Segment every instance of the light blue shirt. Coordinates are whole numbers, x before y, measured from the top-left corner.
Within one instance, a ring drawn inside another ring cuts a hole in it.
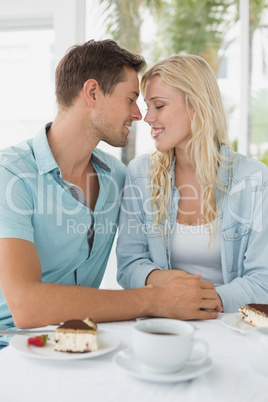
[[[53,283],[82,286],[99,287],[104,274],[117,227],[121,192],[125,181],[126,167],[114,157],[96,149],[92,153],[91,161],[98,175],[99,185],[99,193],[94,211],[91,211],[87,204],[73,194],[75,187],[63,180],[61,171],[54,158],[48,144],[45,127],[34,138],[0,152],[0,180],[1,184],[0,201],[0,238],[14,238],[23,239],[34,243],[40,259],[42,270],[42,281],[46,283]],[[0,289],[0,329],[13,324],[11,314]],[[88,235],[94,226],[94,240],[91,248],[92,236]]]
[[[248,303],[268,303],[268,168],[260,162],[239,154],[234,155],[226,146],[221,146],[221,154],[229,160],[226,167],[220,167],[219,176],[225,191],[217,189],[217,210],[221,223],[221,263],[224,284],[217,287],[217,291],[223,302],[224,312],[237,312],[239,307]],[[177,214],[180,195],[175,185],[174,167],[175,159],[170,171],[171,185],[171,193],[169,201],[170,229],[167,239],[163,238],[161,231],[154,225],[154,212],[151,206],[151,188],[149,176],[150,155],[143,155],[132,161],[129,165],[120,215],[119,234],[117,246],[118,272],[117,278],[121,286],[125,288],[131,288],[143,286],[149,273],[155,269],[174,269],[171,265],[171,241]]]

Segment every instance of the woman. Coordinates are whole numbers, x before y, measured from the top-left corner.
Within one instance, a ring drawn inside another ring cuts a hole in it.
[[[150,284],[156,286],[175,277],[190,274],[201,274],[202,279],[214,283],[218,294],[218,304],[227,312],[236,312],[240,306],[249,303],[268,303],[268,220],[265,215],[268,211],[268,168],[260,162],[232,152],[227,133],[227,122],[216,78],[211,68],[201,57],[193,55],[176,55],[157,63],[142,76],[141,86],[148,108],[145,120],[151,127],[157,151],[152,155],[144,155],[133,160],[129,165],[122,206],[117,250],[118,264],[118,281],[125,289]]]

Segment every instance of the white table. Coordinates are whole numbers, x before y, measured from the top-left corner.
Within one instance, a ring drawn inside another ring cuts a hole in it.
[[[192,321],[196,329],[195,337],[206,340],[210,346],[210,356],[213,361],[213,366],[210,372],[193,380],[171,384],[150,382],[137,379],[128,375],[113,363],[112,358],[119,351],[131,346],[131,332],[134,321],[99,324],[99,328],[116,334],[121,340],[120,346],[114,351],[108,354],[91,359],[67,361],[52,361],[35,359],[23,356],[18,353],[9,346],[0,351],[0,402],[75,402],[79,401],[106,402],[112,401],[121,402],[147,402],[154,401],[167,402],[171,401],[188,402],[268,402],[268,378],[255,373],[248,362],[246,354],[246,336],[223,325],[220,320],[223,315],[222,313],[217,320],[207,321]]]

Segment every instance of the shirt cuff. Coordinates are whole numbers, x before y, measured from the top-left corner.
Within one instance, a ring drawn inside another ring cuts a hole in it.
[[[130,283],[130,288],[135,288],[145,286],[147,277],[152,271],[157,270],[161,270],[161,268],[155,264],[153,263],[147,263],[140,265],[138,269],[137,267],[133,272]]]

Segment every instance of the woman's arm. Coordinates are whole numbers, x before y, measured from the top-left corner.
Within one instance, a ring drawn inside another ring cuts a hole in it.
[[[181,285],[187,288],[191,303],[195,305],[197,309],[214,309],[218,307],[219,301],[219,297],[212,283],[200,280],[201,275],[190,275],[182,271],[168,270],[167,262],[161,266],[158,263],[157,257],[153,262],[152,253],[163,261],[167,258],[165,249],[162,245],[166,243],[160,236],[156,236],[149,239],[149,236],[146,219],[153,219],[151,212],[149,193],[145,187],[150,184],[144,171],[142,180],[135,180],[133,172],[135,168],[132,161],[128,169],[120,215],[119,230],[119,234],[117,246],[118,273],[117,277],[121,286],[125,288],[133,288],[150,284],[155,287],[159,287],[168,284],[172,282],[177,289],[178,295],[182,293]],[[201,298],[197,300],[198,293]]]
[[[255,204],[253,210],[251,222],[251,226],[248,243],[245,251],[243,255],[243,262],[242,275],[234,279],[229,283],[217,287],[217,291],[222,299],[224,310],[226,312],[237,312],[239,307],[248,303],[259,303],[268,304],[268,215],[268,186],[263,191],[256,196]],[[253,192],[247,195],[253,199]],[[233,267],[233,274],[237,268]],[[225,253],[229,250],[224,250]]]
[[[118,267],[117,279],[120,285],[124,288],[133,288],[145,285],[146,279],[150,272],[156,269],[160,269],[159,265],[152,262],[149,250],[147,234],[146,233],[146,225],[144,205],[145,198],[147,197],[149,181],[146,177],[146,172],[144,172],[144,180],[142,180],[143,186],[140,185],[140,181],[136,180],[136,167],[138,158],[130,163],[128,168],[124,190],[120,212],[119,225],[119,232],[116,251],[117,255]],[[151,206],[147,203],[148,211]]]

